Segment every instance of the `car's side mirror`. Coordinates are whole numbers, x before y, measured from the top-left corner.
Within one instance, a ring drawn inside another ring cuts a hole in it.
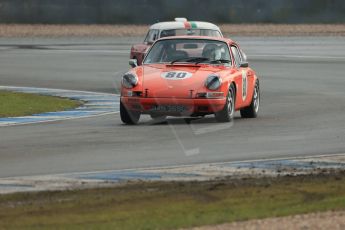
[[[249,64],[246,60],[245,62],[241,62],[240,65],[240,67],[244,68],[249,67]]]
[[[129,59],[129,65],[133,68],[134,68],[138,66],[137,59]]]

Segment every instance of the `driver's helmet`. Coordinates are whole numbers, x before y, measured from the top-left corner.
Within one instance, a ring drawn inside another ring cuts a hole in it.
[[[221,59],[222,53],[221,49],[218,45],[214,44],[206,44],[204,48],[202,54],[203,57],[207,58],[211,61],[217,60]]]

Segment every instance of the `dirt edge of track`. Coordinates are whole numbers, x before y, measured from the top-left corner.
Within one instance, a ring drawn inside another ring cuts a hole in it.
[[[39,24],[35,25],[21,24],[0,24],[0,37],[76,37],[80,36],[99,37],[115,36],[119,37],[136,36],[144,36],[147,32],[149,25],[43,25]],[[345,36],[345,24],[221,24],[220,27],[225,36]]]

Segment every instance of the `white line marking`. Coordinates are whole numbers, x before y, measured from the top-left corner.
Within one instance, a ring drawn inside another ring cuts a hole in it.
[[[13,126],[26,125],[35,124],[46,123],[50,123],[58,121],[74,120],[75,119],[91,118],[108,115],[112,114],[116,114],[120,112],[117,111],[115,112],[109,112],[98,114],[85,116],[77,117],[69,117],[61,119],[44,120],[40,121],[27,122],[19,123],[12,123],[6,122],[9,124],[3,123],[5,124],[0,124],[0,127],[6,127]]]

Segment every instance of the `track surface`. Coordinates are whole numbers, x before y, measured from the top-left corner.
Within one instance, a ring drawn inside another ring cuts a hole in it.
[[[241,119],[238,113],[234,123],[218,125],[211,116],[203,119],[193,120],[188,124],[182,119],[169,118],[167,123],[154,124],[148,117],[144,116],[139,126],[123,126],[118,114],[114,115],[42,124],[0,128],[0,177],[101,170],[160,166],[284,157],[345,153],[345,40],[341,38],[300,38],[296,37],[282,38],[246,38],[238,37],[237,39],[250,59],[250,64],[257,72],[261,78],[262,100],[260,115],[257,119]],[[135,42],[138,38],[64,39],[0,39],[0,85],[31,86],[109,92],[113,92],[118,86],[121,74],[128,69],[128,51],[131,43]]]

